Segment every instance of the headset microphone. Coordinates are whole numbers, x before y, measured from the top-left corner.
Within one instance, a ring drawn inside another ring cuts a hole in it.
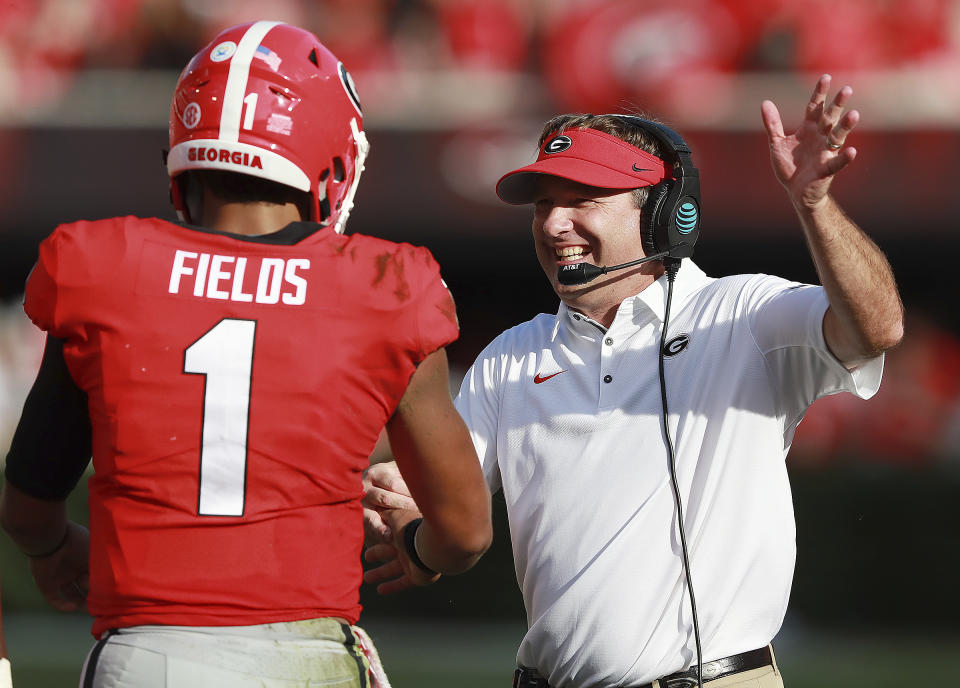
[[[602,275],[612,271],[618,270],[667,257],[671,252],[665,251],[654,255],[614,266],[598,266],[585,262],[571,264],[559,266],[557,278],[561,285],[576,285],[585,284]]]

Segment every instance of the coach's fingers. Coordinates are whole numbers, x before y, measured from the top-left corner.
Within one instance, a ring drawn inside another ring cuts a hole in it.
[[[374,585],[397,579],[405,575],[405,571],[402,565],[398,560],[394,560],[379,566],[371,568],[365,571],[363,575],[363,579],[364,583]]]
[[[365,506],[376,509],[417,509],[416,503],[409,495],[389,489],[384,489],[381,487],[372,485],[366,489],[363,501]]]
[[[371,465],[363,472],[363,478],[365,489],[372,486],[382,488],[409,497],[411,494],[394,460]]]
[[[394,561],[365,571],[363,578],[365,584],[376,585],[377,594],[387,595],[409,589],[417,586],[404,571],[402,564],[398,561]]]
[[[805,110],[805,118],[810,121],[816,123],[820,120],[823,114],[827,95],[832,79],[831,75],[827,74],[823,74],[819,78]]]
[[[365,550],[363,556],[365,562],[372,563],[377,563],[394,561],[398,561],[398,552],[394,545],[385,543],[381,543],[369,547]]]
[[[781,116],[775,102],[768,100],[764,100],[761,104],[761,118],[769,140],[771,143],[785,137]]]
[[[393,537],[392,532],[389,527],[383,520],[380,512],[375,509],[363,508],[363,520],[366,543],[370,545],[392,542]]]
[[[833,150],[838,150],[844,146],[847,137],[859,122],[860,116],[858,110],[851,110],[844,115],[827,133],[827,139],[826,144],[828,149]]]
[[[387,561],[381,565],[364,571],[363,578],[365,584],[376,585],[377,594],[387,595],[418,586],[407,574],[402,563],[397,556],[397,552],[395,548],[384,546],[369,554],[365,553],[365,558],[369,561]]]
[[[826,167],[826,172],[827,176],[832,176],[851,163],[855,158],[857,154],[857,149],[853,147],[845,147],[840,151],[838,155],[827,162]]]

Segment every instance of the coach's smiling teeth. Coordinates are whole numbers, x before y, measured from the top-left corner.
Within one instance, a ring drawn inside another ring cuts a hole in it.
[[[564,247],[555,249],[558,258],[562,260],[575,260],[584,256],[585,249],[581,246],[575,246],[573,247]]]

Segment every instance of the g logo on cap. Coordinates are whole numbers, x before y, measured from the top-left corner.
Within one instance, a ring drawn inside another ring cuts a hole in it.
[[[568,136],[562,135],[554,138],[545,145],[543,150],[545,154],[549,154],[558,153],[567,150],[572,145],[572,141]]]

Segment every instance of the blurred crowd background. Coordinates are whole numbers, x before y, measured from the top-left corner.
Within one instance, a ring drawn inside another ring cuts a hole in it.
[[[766,97],[778,103],[788,128],[796,125],[819,73],[832,73],[835,87],[851,83],[862,122],[848,141],[860,154],[833,186],[840,203],[888,253],[907,307],[907,338],[888,357],[882,389],[868,404],[842,395],[819,401],[801,424],[789,462],[795,491],[800,555],[789,622],[823,627],[955,630],[960,596],[953,573],[960,542],[960,321],[952,279],[960,249],[960,77],[960,2],[954,0],[270,0],[0,0],[0,446],[6,448],[40,357],[43,339],[22,314],[19,300],[39,242],[59,223],[126,213],[172,218],[162,160],[171,93],[179,71],[196,50],[226,26],[256,19],[281,19],[311,29],[348,66],[358,87],[372,149],[347,229],[428,246],[438,258],[458,303],[463,338],[449,350],[454,369],[462,372],[493,335],[539,312],[553,312],[557,303],[532,253],[528,209],[503,206],[492,190],[499,175],[534,158],[540,123],[556,113],[572,111],[645,113],[659,118],[686,136],[702,178],[704,222],[695,260],[711,275],[762,271],[805,281],[817,281],[791,209],[770,171],[758,104]],[[371,614],[523,618],[501,522],[499,542],[480,570],[409,600],[364,599]],[[3,551],[4,605],[15,610],[41,608],[25,580],[25,563]]]

